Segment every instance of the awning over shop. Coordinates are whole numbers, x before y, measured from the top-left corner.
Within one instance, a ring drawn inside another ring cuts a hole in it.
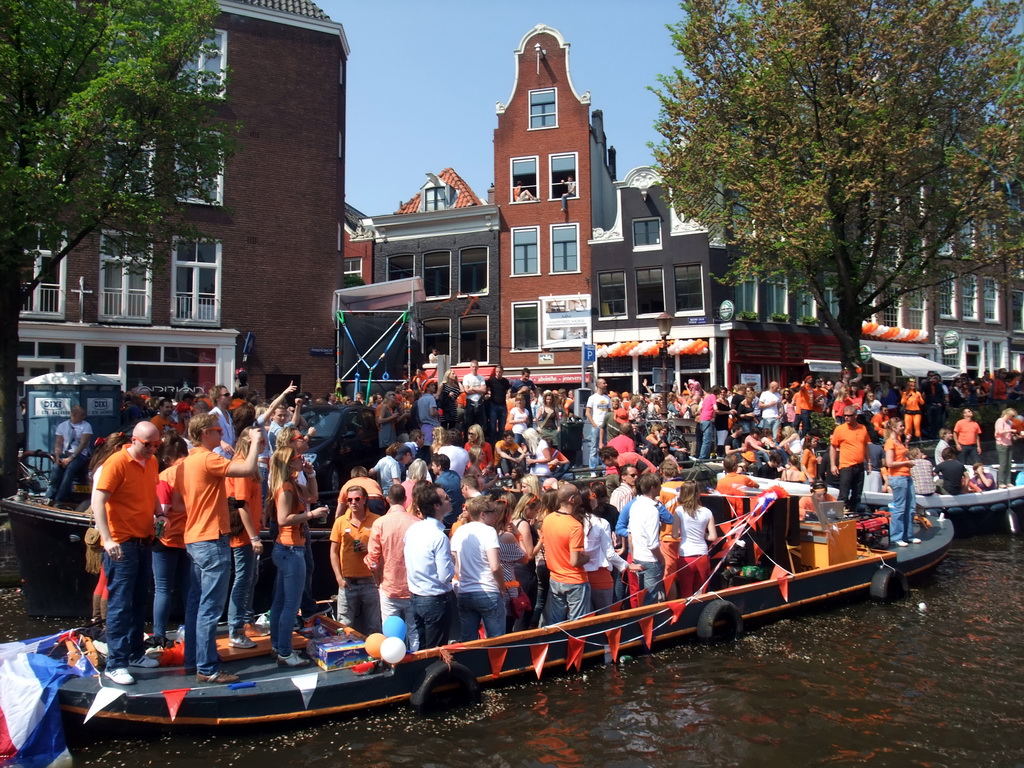
[[[896,355],[872,353],[872,359],[879,362],[901,370],[907,375],[919,377],[925,376],[929,371],[934,371],[944,378],[949,378],[960,373],[959,369],[921,357],[912,355]]]
[[[425,297],[422,277],[413,277],[343,289],[335,290],[335,311],[356,312],[391,311],[405,310],[410,304],[422,303]]]

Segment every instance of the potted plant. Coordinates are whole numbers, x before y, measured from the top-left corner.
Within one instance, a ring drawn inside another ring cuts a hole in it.
[[[799,322],[806,325],[817,325],[819,322],[818,318],[812,315],[804,315],[799,318]]]
[[[778,313],[773,313],[771,317],[772,322],[779,323],[786,323],[790,322],[790,317],[788,314]]]
[[[736,313],[736,319],[744,321],[757,321],[758,317],[757,313],[753,311],[740,311]]]

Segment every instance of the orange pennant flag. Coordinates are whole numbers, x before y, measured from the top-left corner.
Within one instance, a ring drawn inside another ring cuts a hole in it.
[[[548,651],[549,645],[547,643],[540,645],[534,645],[530,647],[533,664],[538,679],[540,679]]]
[[[719,532],[724,535],[730,531],[733,527],[734,523],[730,520],[726,520],[717,524]]]
[[[181,689],[173,689],[161,691],[164,697],[167,705],[171,720],[175,721],[181,702],[190,690],[189,688],[183,688]]]
[[[502,647],[498,648],[488,648],[488,654],[492,675],[497,678],[502,670],[507,654],[507,648]]]
[[[677,623],[686,607],[686,600],[679,600],[669,603],[668,602],[668,607],[671,612],[673,617],[671,623],[673,624]]]
[[[639,625],[643,635],[646,647],[650,651],[652,647],[653,623],[653,616],[647,616],[639,620]]]
[[[607,630],[605,633],[608,643],[611,656],[613,662],[616,662],[618,658],[620,639],[621,639],[621,628],[614,628],[616,629]]]
[[[633,607],[639,607],[643,605],[647,594],[647,589],[641,589],[634,597]]]
[[[569,670],[575,665],[578,671],[582,669],[583,653],[585,642],[581,639],[569,636],[567,640],[567,648],[566,669]]]
[[[754,541],[753,546],[754,562],[756,563],[760,562],[763,554],[763,550],[759,547],[756,541]]]
[[[777,564],[773,570],[771,579],[776,580],[785,603],[789,601],[788,592],[788,582],[791,576],[787,571]]]

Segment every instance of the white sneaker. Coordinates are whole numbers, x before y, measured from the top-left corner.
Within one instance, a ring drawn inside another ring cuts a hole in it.
[[[251,649],[257,647],[257,643],[256,643],[245,635],[241,633],[240,635],[236,635],[229,638],[229,646],[234,648],[247,649]]]
[[[135,683],[135,679],[126,668],[118,668],[114,669],[109,669],[105,670],[104,675],[106,678],[119,685],[130,685]]]
[[[900,540],[902,541],[897,541],[896,544],[899,547],[905,547],[909,546],[908,542],[904,541]]]
[[[148,668],[155,668],[160,666],[160,660],[151,656],[145,656],[138,659],[134,660],[129,663],[129,667]]]
[[[918,544],[922,543],[922,539],[915,537],[911,539],[910,538],[910,543],[913,544]]]
[[[305,667],[309,665],[309,660],[300,658],[297,653],[293,652],[287,656],[278,656],[277,663],[279,666],[294,667]]]

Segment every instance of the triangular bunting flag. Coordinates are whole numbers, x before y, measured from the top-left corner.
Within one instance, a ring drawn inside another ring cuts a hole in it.
[[[530,647],[533,664],[537,678],[540,679],[548,651],[549,645],[545,643],[541,645],[534,645]]]
[[[788,581],[793,576],[780,566],[776,565],[773,570],[771,578],[777,582],[781,594],[785,602],[789,602],[788,591]]]
[[[302,696],[304,708],[308,709],[310,699],[317,686],[319,673],[314,672],[290,678],[291,682],[297,687]]]
[[[120,697],[126,694],[126,691],[112,687],[104,686],[99,689],[83,722],[88,722],[92,717],[111,703]]]
[[[639,625],[644,638],[645,644],[648,651],[650,651],[652,647],[653,623],[653,616],[648,616],[639,620]]]
[[[612,661],[616,662],[618,658],[620,640],[621,638],[621,628],[614,628],[616,629],[607,630],[605,633],[608,643]]]
[[[634,607],[639,607],[643,605],[647,594],[647,589],[643,589],[636,593],[634,600]]]
[[[620,600],[610,605],[608,609],[608,613],[614,613],[623,610],[624,600]]]
[[[753,548],[754,562],[756,563],[760,562],[763,554],[763,551],[758,545],[755,540],[753,543]]]
[[[161,691],[164,697],[167,705],[171,720],[175,721],[181,702],[190,690],[188,687],[182,689],[172,689]]]
[[[673,624],[677,623],[686,607],[686,600],[679,600],[669,603],[667,606],[671,612],[673,617],[671,623]]]
[[[726,520],[719,523],[717,523],[719,533],[723,535],[728,533],[733,527],[734,523],[730,520]]]
[[[508,648],[500,647],[498,648],[488,648],[488,654],[492,675],[497,678],[502,670],[506,657]]]
[[[582,669],[583,653],[585,642],[581,639],[569,636],[567,640],[567,648],[566,669],[569,670],[575,665],[578,671]]]

